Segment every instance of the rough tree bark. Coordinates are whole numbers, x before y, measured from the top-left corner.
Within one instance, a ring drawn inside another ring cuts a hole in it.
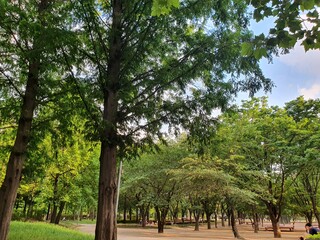
[[[274,234],[274,238],[281,238],[281,231],[279,227],[279,218],[277,213],[277,209],[272,203],[268,203],[266,204],[268,209],[270,220],[271,220]]]
[[[22,170],[24,162],[26,158],[27,146],[30,138],[33,116],[36,105],[36,99],[38,88],[41,53],[38,55],[28,59],[28,73],[25,91],[23,99],[15,141],[11,152],[7,166],[5,178],[0,188],[0,240],[6,240],[8,233],[14,205],[16,198],[18,189],[22,175]],[[38,13],[39,15],[43,14],[48,7],[51,0],[42,0],[38,5]],[[41,36],[39,36],[34,38],[33,50],[37,50],[41,40]]]
[[[118,101],[117,94],[117,86],[119,82],[121,55],[121,29],[122,7],[122,0],[113,0],[112,3],[113,11],[109,50],[109,57],[106,80],[106,85],[103,90],[104,96],[104,104],[103,119],[104,123],[101,138],[100,168],[99,183],[98,205],[97,220],[95,234],[95,240],[116,240],[117,236],[116,219],[115,212],[117,188],[117,170],[116,163],[117,141],[117,128],[116,130]]]
[[[11,220],[14,204],[16,199],[17,193],[21,178],[23,165],[26,158],[27,145],[29,141],[34,110],[36,105],[36,97],[38,85],[39,65],[39,59],[29,63],[29,70],[27,83],[19,120],[18,128],[14,145],[9,158],[7,166],[5,178],[0,189],[0,239],[5,240],[7,237],[9,226]]]
[[[5,240],[7,236],[8,231],[14,205],[16,199],[17,193],[21,178],[21,174],[23,166],[26,156],[27,145],[29,141],[30,134],[34,109],[36,104],[36,96],[38,85],[38,81],[39,63],[40,62],[36,61],[29,64],[29,70],[28,79],[19,120],[18,129],[14,145],[10,155],[8,164],[7,165],[6,173],[4,181],[0,189],[0,239]]]
[[[158,233],[163,233],[164,231],[164,226],[166,222],[166,217],[169,210],[169,208],[167,207],[159,208],[161,207],[155,206],[156,214],[157,214],[158,228]]]

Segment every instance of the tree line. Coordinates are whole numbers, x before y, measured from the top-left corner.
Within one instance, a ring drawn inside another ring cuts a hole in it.
[[[241,238],[236,222],[245,219],[251,219],[256,233],[262,225],[263,218],[267,217],[271,221],[275,238],[281,238],[280,222],[288,216],[293,222],[299,218],[303,218],[310,223],[315,219],[319,226],[319,220],[318,203],[320,198],[318,185],[320,180],[318,143],[319,137],[319,99],[313,100],[305,100],[300,97],[295,100],[286,103],[285,107],[269,106],[266,98],[256,98],[243,102],[242,106],[238,107],[218,117],[218,123],[209,141],[204,145],[197,141],[190,141],[184,136],[168,145],[162,145],[160,152],[144,154],[137,161],[124,163],[123,180],[120,198],[121,215],[126,219],[126,215],[133,209],[139,208],[139,218],[143,226],[149,220],[150,212],[154,212],[152,217],[158,224],[158,232],[164,232],[163,226],[170,220],[175,223],[192,218],[195,223],[195,230],[199,230],[199,219],[206,219],[209,229],[212,218],[216,228],[219,217],[228,216],[235,238]],[[202,152],[197,151],[199,147],[203,148]]]

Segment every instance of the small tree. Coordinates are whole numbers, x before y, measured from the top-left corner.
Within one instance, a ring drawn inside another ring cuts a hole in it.
[[[155,208],[158,225],[158,233],[164,233],[164,226],[166,222],[167,215],[169,212],[170,206],[173,202],[178,192],[179,183],[172,178],[172,169],[176,169],[179,165],[179,160],[188,155],[188,152],[182,143],[172,143],[167,146],[161,146],[158,152],[154,153],[144,154],[138,159],[132,163],[124,166],[124,176],[123,191],[131,191],[135,188],[135,193],[138,201],[138,205],[144,214],[150,206]],[[142,218],[142,223],[145,221]]]

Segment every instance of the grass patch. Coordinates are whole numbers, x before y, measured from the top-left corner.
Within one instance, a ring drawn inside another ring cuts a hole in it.
[[[45,223],[33,222],[20,222],[12,221],[10,227],[9,236],[8,240],[92,240],[95,238],[91,235],[81,233],[74,230],[69,229],[59,226]]]
[[[59,225],[67,228],[73,229],[80,225],[81,224],[88,224],[95,225],[96,223],[95,221],[89,220],[82,221],[72,220],[68,220],[64,221],[60,221]]]
[[[80,221],[78,220],[70,220],[60,221],[60,224],[65,224],[63,223],[70,224],[78,225],[81,224],[96,224],[96,223],[95,219],[94,221],[88,219],[84,219]]]

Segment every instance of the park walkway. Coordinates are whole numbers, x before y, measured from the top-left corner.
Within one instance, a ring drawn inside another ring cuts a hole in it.
[[[163,234],[158,234],[156,228],[126,227],[127,228],[118,227],[118,240],[153,240],[157,239],[166,240],[197,240],[208,239],[212,240],[229,239],[234,239],[233,235],[231,231],[230,227],[223,227],[219,226],[216,230],[215,228],[208,230],[205,224],[203,224],[200,229],[200,231],[194,231],[192,226],[178,227],[174,226],[166,229]],[[239,225],[238,228],[241,235],[243,237],[247,240],[260,240],[275,239],[272,232],[262,230],[258,233],[254,233],[250,225]],[[295,232],[282,232],[282,240],[298,240],[300,236],[304,236],[304,223],[295,223]],[[77,230],[88,233],[94,234],[95,225],[87,224],[81,224],[77,226]]]

